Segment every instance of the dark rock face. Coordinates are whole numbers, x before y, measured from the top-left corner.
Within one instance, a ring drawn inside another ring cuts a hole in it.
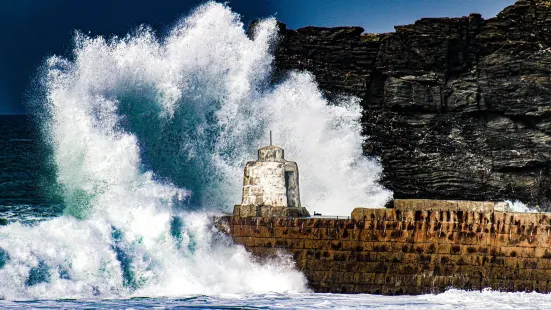
[[[281,39],[275,51],[277,74],[283,74],[290,69],[311,71],[327,97],[349,94],[362,98],[364,134],[370,137],[365,146],[365,154],[380,156],[384,169],[383,185],[394,191],[395,198],[418,198],[486,200],[517,199],[551,211],[551,0],[519,0],[516,4],[504,9],[496,18],[485,20],[478,14],[460,18],[421,19],[412,25],[394,27],[397,32],[386,34],[363,34],[363,29],[358,27],[328,28],[309,27],[291,31],[281,24]]]

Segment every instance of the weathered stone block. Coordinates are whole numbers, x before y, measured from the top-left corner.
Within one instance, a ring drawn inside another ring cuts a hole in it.
[[[547,258],[540,258],[539,257],[538,262],[539,269],[544,270],[551,270],[551,259]]]

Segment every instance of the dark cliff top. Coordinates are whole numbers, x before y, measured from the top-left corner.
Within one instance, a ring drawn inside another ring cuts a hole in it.
[[[481,21],[486,21],[490,23],[495,22],[500,22],[506,20],[511,21],[514,16],[518,17],[530,13],[534,14],[534,9],[544,11],[551,10],[551,0],[519,0],[514,4],[506,7],[495,17],[487,19],[482,18],[481,13],[473,12],[467,16],[457,17],[425,17],[418,20],[413,24],[405,25],[396,25],[395,30],[401,30],[410,28],[416,25],[424,25],[446,24],[458,22],[466,19],[469,20],[475,19]],[[344,38],[361,35],[365,31],[363,27],[355,26],[325,27],[321,26],[308,26],[296,29],[288,29],[284,22],[278,21],[281,30],[285,31],[296,32],[302,35],[313,36],[323,36],[339,38]],[[380,35],[386,37],[390,33],[368,33],[372,37]],[[252,28],[256,22],[253,22],[251,25]]]

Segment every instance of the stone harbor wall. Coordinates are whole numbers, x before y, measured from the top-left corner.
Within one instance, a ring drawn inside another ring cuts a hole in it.
[[[276,77],[282,77],[291,70],[306,70],[312,73],[325,95],[331,98],[342,94],[360,97],[364,113],[362,121],[364,133],[369,137],[364,148],[366,154],[380,156],[384,169],[383,184],[394,192],[395,198],[414,198],[492,200],[516,199],[551,211],[551,2],[547,0],[520,0],[514,5],[506,8],[495,18],[485,20],[478,14],[457,18],[424,18],[411,25],[397,26],[394,33],[367,34],[359,27],[322,28],[313,27],[291,30],[280,24],[281,37],[275,49]]]
[[[505,291],[522,291],[551,292],[551,214],[539,213],[509,213],[492,210],[488,212],[482,211],[490,205],[452,206],[451,210],[434,210],[430,207],[414,210],[412,206],[421,201],[402,201],[402,209],[356,209],[349,219],[245,217],[227,216],[216,219],[216,226],[258,258],[269,258],[279,253],[291,255],[296,263],[297,268],[305,274],[312,289],[317,292],[390,294],[417,294],[441,292],[449,288],[476,290],[487,288]]]

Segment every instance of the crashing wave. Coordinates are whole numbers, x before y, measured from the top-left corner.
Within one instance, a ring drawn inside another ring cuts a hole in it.
[[[47,142],[51,144],[57,171],[57,184],[64,196],[65,215],[29,226],[16,223],[0,228],[0,246],[3,264],[0,268],[0,297],[7,299],[106,297],[119,296],[178,296],[198,294],[305,291],[306,280],[285,257],[263,264],[254,261],[242,247],[233,245],[211,227],[209,212],[228,211],[233,204],[239,202],[243,166],[266,141],[269,130],[273,130],[275,143],[284,147],[288,156],[300,164],[302,201],[324,214],[347,215],[357,206],[382,207],[392,194],[377,183],[382,169],[378,161],[362,156],[361,111],[357,99],[348,98],[332,103],[323,98],[311,74],[295,71],[277,85],[270,85],[272,57],[270,47],[277,35],[275,19],[259,22],[252,39],[247,36],[238,15],[222,4],[206,3],[177,25],[167,37],[159,39],[150,28],[143,27],[123,38],[88,37],[77,33],[73,58],[50,57],[44,68],[39,90],[42,122]]]

